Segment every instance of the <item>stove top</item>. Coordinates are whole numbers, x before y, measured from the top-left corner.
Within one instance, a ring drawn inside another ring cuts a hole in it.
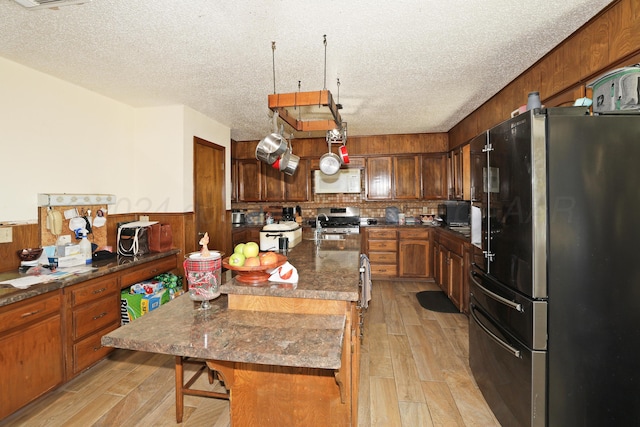
[[[342,234],[359,234],[360,216],[360,208],[348,207],[343,208],[321,208],[317,209],[317,219],[320,223],[321,226],[326,233]]]

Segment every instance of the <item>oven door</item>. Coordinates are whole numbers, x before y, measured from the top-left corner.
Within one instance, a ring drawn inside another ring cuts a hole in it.
[[[486,400],[499,422],[504,426],[546,426],[546,351],[533,351],[506,331],[479,303],[472,295],[470,302],[469,349],[469,363],[475,379]]]

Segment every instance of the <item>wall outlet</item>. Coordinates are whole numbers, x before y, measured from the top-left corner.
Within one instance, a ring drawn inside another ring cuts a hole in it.
[[[12,228],[10,227],[1,227],[0,230],[0,243],[11,243],[12,241]]]
[[[148,215],[141,215],[139,218],[140,221],[148,221],[150,220]]]

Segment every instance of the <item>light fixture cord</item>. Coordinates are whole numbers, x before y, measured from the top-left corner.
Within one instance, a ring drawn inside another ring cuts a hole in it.
[[[276,94],[276,80],[275,61],[275,56],[276,42],[274,41],[272,41],[272,54],[273,78],[274,94]]]
[[[326,84],[327,66],[327,42],[326,35],[323,35],[324,53],[324,88],[322,89],[326,90],[327,88]]]

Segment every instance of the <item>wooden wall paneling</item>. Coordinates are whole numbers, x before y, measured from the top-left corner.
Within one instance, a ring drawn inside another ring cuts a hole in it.
[[[29,224],[9,225],[1,225],[0,227],[12,228],[12,242],[8,243],[0,243],[0,273],[15,270],[20,266],[20,260],[17,255],[17,251],[26,248],[36,248],[41,246],[40,241],[40,231],[38,222]]]
[[[617,3],[616,5],[607,11],[608,22],[609,54],[608,61],[612,63],[634,52],[640,45],[640,0],[630,0]]]
[[[581,75],[581,69],[580,62],[582,54],[580,48],[581,42],[581,38],[575,35],[573,35],[562,44],[561,53],[562,60],[565,65],[563,72],[563,79],[568,85],[580,81]]]
[[[542,104],[548,107],[561,107],[572,106],[576,99],[586,96],[585,85],[576,85],[547,99],[542,99]]]
[[[591,22],[579,33],[581,54],[580,59],[580,73],[581,79],[587,79],[594,74],[608,66],[609,52],[609,25],[607,15],[602,15]]]
[[[369,152],[380,154],[389,154],[395,152],[396,149],[395,144],[391,144],[391,137],[388,135],[379,135],[375,136],[367,137],[369,145]]]
[[[563,87],[563,58],[561,50],[556,49],[544,58],[540,63],[541,80],[540,89],[540,98],[546,98],[560,91]]]

